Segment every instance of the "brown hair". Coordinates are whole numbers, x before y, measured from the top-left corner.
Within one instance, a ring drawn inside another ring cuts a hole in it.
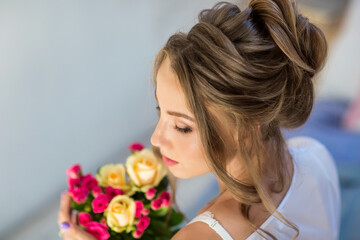
[[[281,192],[285,186],[286,176],[290,176],[285,167],[286,161],[292,159],[280,128],[291,129],[302,126],[307,120],[313,107],[314,95],[313,76],[323,68],[327,54],[327,43],[323,32],[297,11],[295,3],[288,0],[252,0],[242,12],[237,5],[227,2],[219,2],[210,9],[203,9],[198,16],[199,22],[192,27],[188,33],[178,32],[171,36],[155,58],[153,73],[153,79],[156,92],[156,74],[165,57],[169,57],[172,69],[176,72],[187,101],[187,105],[194,115],[204,149],[211,168],[239,203],[241,212],[255,231],[260,230],[276,240],[274,235],[252,223],[249,216],[249,210],[252,205],[262,203],[270,214],[275,214],[276,218],[296,231],[295,240],[299,234],[299,228],[277,211],[262,183],[262,177],[271,172],[273,176],[269,191],[277,193]],[[241,155],[240,163],[248,173],[251,184],[239,181],[225,170],[229,156],[229,144],[221,133],[219,121],[216,115],[222,116],[231,120],[226,127],[238,135],[235,144]],[[174,201],[176,183],[170,179]],[[215,107],[219,112],[215,115],[210,113],[209,106]],[[153,145],[153,152],[160,158],[159,149]],[[264,160],[273,168],[265,169],[262,164]],[[258,232],[261,236],[265,237],[262,233]]]

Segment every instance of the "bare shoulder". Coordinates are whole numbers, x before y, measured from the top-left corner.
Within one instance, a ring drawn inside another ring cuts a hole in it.
[[[190,224],[185,226],[178,231],[171,239],[172,240],[206,240],[210,239],[215,240],[222,240],[222,238],[212,229],[206,223],[202,222],[194,222]]]
[[[215,218],[225,230],[234,240],[245,239],[251,235],[254,231],[252,227],[250,226],[248,222],[242,214],[237,202],[231,199],[215,204],[207,210],[213,213]],[[251,214],[257,216],[252,218],[252,222],[256,225],[260,226],[263,221],[264,217],[262,212],[254,212],[254,209],[250,210]],[[260,220],[260,216],[262,219]]]
[[[251,235],[254,231],[245,218],[241,213],[236,201],[228,200],[221,203],[214,204],[214,205],[206,209],[199,211],[198,215],[207,210],[208,210],[214,214],[214,217],[220,224],[230,235],[234,240],[245,239]],[[210,239],[215,240],[222,240],[221,236],[213,229],[206,223],[200,221],[194,222],[185,226],[176,233],[171,240],[206,240]],[[252,217],[252,221],[255,225],[259,226],[269,217],[268,213],[264,213],[262,209],[253,208],[250,210]]]

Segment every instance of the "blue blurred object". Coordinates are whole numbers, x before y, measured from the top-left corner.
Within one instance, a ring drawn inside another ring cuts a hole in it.
[[[349,105],[349,101],[342,99],[323,99],[315,101],[312,112],[307,122],[301,127],[294,130],[287,130],[281,129],[286,139],[297,136],[309,136],[315,138],[325,145],[334,158],[338,169],[341,191],[341,201],[342,205],[340,233],[339,239],[350,240],[360,240],[360,133],[347,131],[341,127],[341,119],[346,110]]]

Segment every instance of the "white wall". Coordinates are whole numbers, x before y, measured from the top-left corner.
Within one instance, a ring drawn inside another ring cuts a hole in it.
[[[57,239],[56,214],[61,191],[66,188],[65,169],[75,162],[81,163],[85,172],[95,172],[98,167],[107,162],[122,162],[130,154],[126,146],[133,141],[141,141],[150,147],[149,140],[157,119],[153,91],[153,87],[150,82],[152,63],[154,56],[171,34],[194,24],[196,15],[200,9],[212,6],[217,1],[165,1],[155,0],[143,1],[107,0],[103,1],[89,0],[0,0],[0,187],[1,191],[0,204],[2,208],[0,216],[0,239]]]
[[[358,30],[360,25],[360,0],[352,0],[349,5],[347,14],[345,17],[343,25],[336,38],[333,45],[329,51],[328,60],[321,74],[317,88],[317,94],[319,98],[341,98],[350,100],[354,98],[356,94],[360,94],[360,31]]]

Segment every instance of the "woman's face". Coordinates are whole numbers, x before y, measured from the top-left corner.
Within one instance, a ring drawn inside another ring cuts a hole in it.
[[[177,75],[173,71],[170,66],[170,59],[166,57],[158,70],[156,81],[157,81],[156,94],[158,106],[159,121],[151,137],[151,144],[159,148],[162,155],[177,162],[175,165],[168,165],[169,169],[175,177],[182,178],[192,178],[207,173],[211,171],[206,164],[205,155],[201,143],[199,133],[194,117],[187,108],[185,102],[185,97],[180,85]]]

